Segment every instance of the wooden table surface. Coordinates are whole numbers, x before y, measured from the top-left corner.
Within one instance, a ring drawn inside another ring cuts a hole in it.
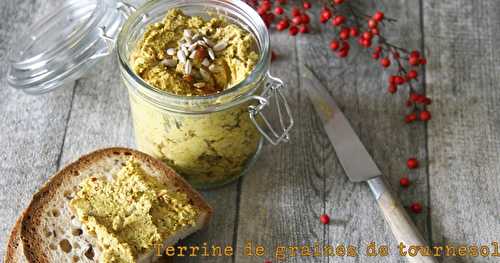
[[[424,49],[429,62],[425,69],[423,89],[432,99],[432,120],[427,124],[405,125],[402,119],[407,110],[403,105],[407,94],[389,95],[386,91],[386,73],[372,61],[366,51],[355,48],[347,60],[338,60],[327,47],[334,34],[313,22],[313,34],[293,38],[284,33],[272,33],[273,48],[281,57],[272,65],[272,73],[285,81],[288,86],[286,93],[296,121],[290,143],[276,147],[267,145],[256,165],[246,177],[226,187],[203,193],[215,209],[215,216],[208,230],[191,237],[187,243],[204,242],[236,246],[241,252],[247,240],[267,247],[270,254],[277,245],[301,245],[316,242],[328,244],[352,244],[361,250],[358,258],[344,257],[342,262],[406,262],[397,255],[396,244],[367,186],[348,181],[301,85],[298,64],[309,63],[336,99],[397,194],[405,205],[417,200],[424,205],[423,213],[411,216],[431,244],[467,245],[486,244],[500,239],[500,73],[500,2],[496,0],[469,1],[465,0],[382,0],[367,3],[368,8],[382,8],[386,14],[400,21],[386,33],[401,46]],[[117,62],[114,56],[106,58],[87,75],[73,84],[41,96],[30,96],[10,88],[5,81],[7,70],[6,57],[10,40],[31,24],[42,13],[52,10],[62,1],[16,0],[1,0],[0,5],[0,56],[4,62],[0,65],[0,238],[2,255],[12,225],[33,194],[50,175],[81,155],[106,146],[135,146],[127,92],[120,82]],[[391,255],[383,259],[365,256],[364,250],[370,241],[390,245]],[[208,262],[263,262],[264,258],[247,257],[238,252],[235,257],[204,259]],[[498,262],[500,257],[448,257],[442,262]],[[341,258],[291,257],[287,262],[339,262]],[[421,160],[421,169],[409,172],[405,167],[406,159],[412,156]],[[413,184],[406,190],[398,186],[399,178],[408,172]],[[331,215],[332,223],[326,226],[319,223],[319,216],[324,213]]]

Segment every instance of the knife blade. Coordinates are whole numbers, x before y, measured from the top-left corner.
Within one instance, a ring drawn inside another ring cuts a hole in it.
[[[323,123],[324,127],[329,139],[334,146],[339,160],[347,175],[351,181],[356,182],[365,181],[382,174],[346,118],[336,103],[314,74],[310,69],[304,66],[303,73],[303,78],[310,82],[306,89],[310,99],[314,105],[315,109]]]
[[[348,120],[342,112],[333,98],[311,69],[305,65],[301,65],[302,85],[305,89],[315,109],[323,124],[326,133],[335,150],[338,159],[350,181],[357,182],[365,181],[367,182],[379,205],[388,224],[397,240],[407,246],[413,245],[420,246],[427,246],[427,242],[423,238],[395,195],[393,195],[382,176],[382,173],[370,155],[353,129]],[[414,257],[407,255],[407,259],[411,262],[417,263],[432,263],[437,262],[435,258],[431,256],[418,255]]]

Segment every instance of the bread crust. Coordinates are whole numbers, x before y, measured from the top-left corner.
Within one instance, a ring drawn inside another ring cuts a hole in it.
[[[44,241],[44,237],[40,235],[37,230],[41,223],[45,206],[56,194],[59,187],[70,177],[78,175],[79,171],[85,170],[98,161],[107,158],[119,156],[125,157],[134,157],[142,162],[147,163],[162,173],[160,180],[171,183],[180,190],[187,193],[194,206],[207,214],[203,223],[203,227],[207,226],[210,220],[212,213],[212,209],[199,193],[192,188],[186,181],[173,170],[162,162],[148,155],[138,151],[125,148],[116,147],[98,150],[81,157],[76,161],[68,165],[51,177],[33,197],[20,222],[20,234],[25,256],[28,262],[41,263],[49,262],[49,258],[46,254],[42,245]],[[14,226],[14,230],[19,231]]]
[[[16,263],[25,262],[24,258],[18,258],[20,257],[24,257],[22,250],[23,249],[21,241],[20,231],[21,231],[22,214],[20,215],[16,221],[14,226],[11,231],[7,246],[7,250],[4,259],[5,263]]]

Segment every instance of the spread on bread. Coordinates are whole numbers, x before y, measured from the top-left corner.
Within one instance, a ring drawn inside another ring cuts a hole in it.
[[[91,176],[80,184],[80,189],[76,194],[75,198],[70,202],[70,206],[88,233],[96,237],[101,250],[101,262],[135,262],[137,256],[146,251],[153,249],[156,244],[162,244],[166,238],[185,227],[195,226],[199,212],[194,205],[190,203],[188,196],[174,187],[164,184],[154,177],[149,175],[141,168],[140,164],[131,158],[116,175],[114,179],[110,181],[99,175]]]

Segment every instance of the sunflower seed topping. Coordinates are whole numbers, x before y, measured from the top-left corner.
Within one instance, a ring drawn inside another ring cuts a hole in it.
[[[174,56],[176,52],[174,48],[171,48],[167,49],[166,53],[168,54],[166,55]]]
[[[193,84],[193,86],[195,86],[197,88],[202,88],[206,86],[206,83],[201,82]]]
[[[202,62],[201,64],[206,67],[210,66],[210,62],[206,57]]]
[[[215,44],[213,42],[206,37],[203,37],[204,42],[209,46],[211,47]]]
[[[190,59],[194,59],[197,54],[197,50],[195,50],[192,52],[191,53],[189,57]]]
[[[222,41],[218,42],[214,47],[213,45],[213,50],[217,52],[221,51],[227,47],[228,43],[225,41]]]
[[[162,64],[168,67],[173,67],[177,65],[177,64],[176,60],[170,59],[165,59],[161,61],[161,65]]]
[[[192,71],[192,64],[190,60],[187,60],[184,66],[184,70],[185,74],[190,75]]]
[[[214,51],[210,48],[208,48],[208,53],[209,57],[213,60],[215,60],[215,55]]]
[[[200,73],[202,77],[206,82],[207,80],[207,82],[212,80],[212,77],[210,73],[204,69],[202,68],[200,68]]]
[[[186,61],[186,56],[182,50],[180,50],[177,52],[177,56],[180,62],[181,63],[185,63]]]
[[[217,66],[213,64],[209,66],[209,70],[212,72],[217,72]]]

